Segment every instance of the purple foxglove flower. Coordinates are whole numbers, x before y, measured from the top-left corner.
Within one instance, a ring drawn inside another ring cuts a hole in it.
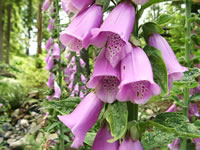
[[[101,26],[100,28],[96,28],[91,30],[91,32],[93,36],[91,40],[91,43],[97,47],[104,47],[106,44],[106,57],[114,68],[118,63],[125,57],[128,52],[130,52],[131,47],[129,42],[128,41],[131,35],[135,20],[135,10],[131,3],[127,1],[125,1],[116,6],[105,20]]]
[[[2,105],[4,104],[0,104],[0,107],[4,106]]]
[[[74,64],[76,60],[75,56],[73,56],[70,61],[70,64]]]
[[[96,136],[92,147],[92,150],[118,150],[119,144],[119,143],[120,142],[116,141],[112,143],[107,142],[108,140],[113,139],[113,138],[107,128],[105,124],[99,131]]]
[[[72,73],[70,77],[70,80],[73,82],[74,81],[75,73]]]
[[[125,138],[120,145],[118,150],[143,150],[142,144],[141,144],[139,140],[135,141],[134,141],[130,138]]]
[[[57,83],[57,82],[54,81],[54,93],[53,98],[61,99],[60,98],[61,94],[61,90]]]
[[[73,90],[70,96],[70,97],[74,97],[75,96],[75,92]]]
[[[80,78],[81,76],[81,81],[84,83],[86,83],[87,79],[86,78],[82,73],[81,75]]]
[[[118,86],[120,83],[120,76],[119,69],[117,68],[113,68],[109,62],[105,57],[105,48],[102,50],[97,58],[94,69],[93,73],[87,85],[88,88],[95,88],[96,90],[97,97],[99,97],[99,99],[105,102],[111,103],[116,99],[116,95],[118,91]]]
[[[79,85],[77,83],[74,88],[74,92],[76,95],[79,91]]]
[[[167,112],[176,112],[176,104],[172,104],[168,109],[168,110],[165,111]]]
[[[84,138],[89,129],[92,127],[97,120],[103,106],[103,104],[92,91],[91,93],[86,96],[75,109],[72,113],[64,116],[58,116],[59,120],[65,124],[66,126],[70,128],[75,137],[75,138],[71,146],[74,148],[78,148],[83,144]]]
[[[84,67],[85,67],[86,64],[85,63],[81,57],[79,61],[81,66]]]
[[[54,63],[53,58],[52,56],[49,56],[47,64],[45,68],[46,69],[49,71],[53,68]]]
[[[71,70],[73,74],[74,73],[78,70],[77,69],[76,63]]]
[[[47,31],[51,31],[56,27],[54,26],[55,20],[55,19],[50,18],[47,29],[49,30]]]
[[[70,50],[78,51],[82,49],[83,47],[86,48],[88,47],[90,38],[91,38],[91,29],[94,28],[98,27],[102,21],[103,14],[102,16],[102,10],[101,6],[98,6],[94,4],[91,7],[80,13],[73,19],[71,24],[69,25],[65,31],[60,33],[60,41],[61,41],[63,45],[68,46],[72,49]],[[80,2],[83,3],[85,2]]]
[[[49,38],[45,47],[47,49],[45,50],[50,50],[50,49],[53,44],[53,39],[51,38]]]
[[[194,104],[190,103],[189,106],[189,110],[188,114],[189,116],[193,116],[200,117],[200,115],[198,111],[198,107],[197,104],[192,103]]]
[[[53,73],[51,73],[47,83],[47,85],[50,89],[54,84],[54,77]]]
[[[195,88],[191,89],[190,90],[190,94],[193,95],[200,93],[200,84],[199,82],[199,86]]]
[[[50,10],[50,14],[53,15],[54,13],[54,9],[55,9],[53,5]]]
[[[160,94],[160,87],[154,82],[152,68],[150,62],[148,58],[142,49],[138,47],[134,48],[133,48],[132,52],[127,55],[127,57],[122,60],[121,65],[121,82],[119,87],[120,89],[117,95],[117,99],[120,101],[126,101],[130,100],[133,103],[139,104],[143,104],[147,102],[152,96]]]
[[[150,45],[158,49],[162,52],[162,55],[166,65],[168,73],[168,81],[169,87],[170,89],[174,80],[179,80],[185,75],[182,73],[188,70],[187,68],[180,65],[173,51],[166,40],[160,35],[156,33],[152,35],[151,35],[149,39],[149,45]]]
[[[174,141],[170,144],[168,144],[169,149],[172,150],[180,150],[180,139],[177,139],[173,140]]]
[[[130,0],[132,1],[136,4],[138,5],[142,5],[148,2],[150,0]]]
[[[73,82],[72,80],[68,86],[68,89],[71,91],[73,87]]]
[[[52,2],[52,0],[45,0],[43,4],[42,9],[44,12],[47,11],[50,6]]]
[[[62,4],[62,6],[63,10],[67,13],[74,12],[76,14],[80,11],[86,9],[89,5],[93,3],[94,0],[83,0],[85,1],[79,0],[61,0]]]
[[[200,150],[200,138],[194,138],[193,141],[195,144],[195,146],[196,150]]]
[[[86,89],[86,87],[85,86],[81,86],[81,90],[85,91]]]
[[[81,90],[79,96],[81,99],[84,98],[84,95],[82,91]]]
[[[72,55],[69,53],[67,53],[65,57],[65,58],[70,59],[68,58]]]
[[[46,55],[45,59],[46,65],[48,63],[51,52],[52,51],[48,51],[47,55]]]
[[[60,58],[60,49],[58,44],[56,43],[54,43],[53,47],[53,51],[52,56],[58,61]]]

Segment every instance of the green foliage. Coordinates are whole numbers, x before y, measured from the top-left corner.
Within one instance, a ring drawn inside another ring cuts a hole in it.
[[[113,142],[121,138],[125,135],[127,129],[128,115],[127,104],[125,103],[115,102],[115,103],[108,105],[108,107],[106,111],[104,116],[109,125],[112,137],[114,138],[112,139],[110,139],[109,142]]]
[[[155,82],[161,87],[161,94],[163,95],[167,95],[168,93],[168,78],[167,69],[164,61],[162,57],[161,51],[160,51],[157,49],[150,46],[146,46],[144,49],[145,52],[149,58],[150,61],[152,66],[154,77]]]

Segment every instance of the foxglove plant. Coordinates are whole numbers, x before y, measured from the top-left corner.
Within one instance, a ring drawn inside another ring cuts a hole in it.
[[[101,24],[103,15],[102,14],[102,10],[101,6],[98,6],[94,4],[93,5],[80,13],[74,18],[69,26],[68,26],[66,30],[60,33],[60,41],[61,41],[63,45],[68,46],[71,50],[78,51],[82,49],[83,48],[88,48],[90,37],[91,39],[91,29],[98,27]]]
[[[92,29],[92,34],[93,36],[91,40],[91,43],[97,47],[106,47],[106,57],[109,61],[111,63],[112,67],[116,67],[120,61],[121,60],[122,60],[131,49],[130,43],[128,41],[131,35],[132,30],[134,25],[135,17],[135,10],[131,3],[127,1],[125,1],[116,6],[108,16],[99,28]]]
[[[43,4],[42,9],[43,11],[47,11],[50,6],[51,6],[52,0],[45,0]]]
[[[136,4],[138,5],[142,5],[148,2],[150,0],[130,0],[132,1]]]
[[[120,145],[118,150],[143,150],[142,144],[141,144],[139,140],[134,141],[130,138],[132,137],[128,137],[124,139]]]

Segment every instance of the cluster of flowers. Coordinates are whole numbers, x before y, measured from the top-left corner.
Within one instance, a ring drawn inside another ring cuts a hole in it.
[[[61,90],[59,86],[55,80],[55,72],[53,70],[58,62],[60,58],[60,48],[58,43],[57,43],[53,41],[57,41],[53,39],[54,38],[49,38],[45,47],[47,51],[47,55],[45,59],[46,65],[45,69],[47,69],[50,73],[49,80],[48,78],[47,86],[52,89],[51,94],[48,96],[47,97],[48,100],[57,99],[59,99],[61,95]],[[49,32],[52,32],[55,27],[54,25],[55,21],[55,18],[50,18],[49,22],[48,27]],[[50,6],[51,6],[52,0],[45,0],[44,4],[43,2],[43,8],[42,6],[43,11],[47,11]],[[53,4],[50,10],[51,14],[51,15],[52,17],[54,12],[54,8]]]
[[[67,12],[75,10],[76,15],[65,31],[61,32],[60,37],[61,43],[74,51],[79,51],[83,48],[87,49],[90,44],[102,49],[96,60],[93,73],[87,85],[89,88],[96,89],[85,97],[72,113],[64,116],[57,116],[66,126],[70,128],[75,137],[71,147],[78,148],[83,144],[85,136],[88,131],[94,124],[97,120],[104,103],[112,103],[116,100],[123,102],[128,101],[138,104],[145,104],[152,96],[160,94],[160,87],[154,82],[153,77],[152,67],[148,58],[143,50],[139,47],[134,46],[129,43],[129,39],[135,22],[135,10],[130,1],[124,1],[117,5],[110,13],[106,19],[102,22],[103,15],[101,6],[93,4],[93,0],[85,0],[84,2],[77,0],[62,0],[63,9]],[[160,50],[161,50],[163,58],[166,64],[168,72],[169,86],[170,88],[173,81],[182,78],[183,72],[187,70],[187,68],[181,66],[176,58],[176,57],[166,40],[159,34],[156,33],[150,36],[148,44]],[[115,141],[114,143],[109,143],[106,141],[112,138],[109,129],[104,125],[97,134],[93,146],[92,150],[126,150],[134,148],[138,150],[144,149],[138,140],[132,140],[128,134],[119,146],[119,141]],[[137,1],[142,3],[145,1]]]
[[[83,71],[85,66],[86,65],[84,61],[80,56],[80,53],[78,52],[76,52],[76,56],[72,55],[73,54],[69,52],[66,56],[67,59],[70,60],[66,68],[63,69],[64,75],[64,81],[68,84],[68,88],[71,92],[71,97],[78,96],[82,99],[87,92],[86,88],[85,84],[86,85],[87,80],[85,76]],[[79,65],[76,64],[77,61],[79,63],[82,70],[82,71],[78,70]],[[79,82],[77,82],[77,79],[79,79]],[[80,78],[78,77],[79,75],[80,77]]]

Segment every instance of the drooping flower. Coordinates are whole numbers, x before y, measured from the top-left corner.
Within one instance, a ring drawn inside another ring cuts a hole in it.
[[[50,50],[50,49],[53,44],[53,39],[51,38],[49,38],[45,47],[45,48],[47,51]]]
[[[135,10],[131,3],[127,1],[121,3],[112,10],[112,11],[102,24],[100,28],[98,28],[92,29],[92,34],[93,36],[91,40],[91,43],[97,47],[102,47],[106,46],[106,57],[109,61],[113,67],[116,67],[119,62],[125,57],[128,52],[130,52],[131,47],[129,42],[128,41],[131,35],[135,20]]]
[[[47,85],[50,89],[54,84],[54,77],[53,73],[51,73],[47,83]]]
[[[86,78],[82,73],[81,75],[80,78],[81,76],[81,81],[84,83],[86,83],[87,79]]]
[[[68,86],[68,89],[71,90],[72,90],[73,86],[73,82],[72,80]]]
[[[56,19],[50,18],[47,29],[49,30],[47,31],[51,31],[56,27],[54,26],[55,20]]]
[[[120,142],[116,141],[112,143],[109,143],[108,140],[113,139],[113,138],[107,128],[105,124],[99,131],[96,136],[92,147],[92,150],[118,150],[119,144],[119,143]]]
[[[85,63],[81,57],[79,61],[81,66],[84,67],[85,67],[86,64]]]
[[[47,69],[49,72],[53,67],[54,63],[53,58],[52,56],[49,56],[47,60],[47,63],[45,69]]]
[[[81,90],[79,96],[81,99],[84,98],[84,95],[82,91]]]
[[[94,4],[91,7],[78,14],[72,21],[70,25],[68,26],[66,30],[60,33],[60,41],[61,41],[63,45],[68,46],[71,50],[78,51],[82,49],[83,48],[87,48],[89,44],[89,41],[92,35],[91,34],[91,29],[94,28],[99,27],[99,26],[102,21],[102,17],[103,17],[102,13],[102,9],[101,6],[98,6]],[[82,3],[84,3],[83,1]]]
[[[93,0],[83,0],[85,1],[79,0],[61,0],[62,4],[62,7],[64,11],[68,14],[68,13],[73,12],[76,14],[80,11],[85,9],[88,8],[89,5],[92,4]]]
[[[134,48],[131,53],[127,55],[127,57],[122,60],[121,65],[121,82],[119,87],[120,89],[117,95],[117,99],[120,101],[127,101],[129,100],[134,103],[139,104],[143,104],[147,102],[152,96],[160,94],[160,87],[154,82],[152,68],[150,62],[148,58],[142,49],[138,47]]]
[[[170,89],[174,80],[179,80],[185,75],[182,73],[188,70],[187,68],[180,65],[173,51],[166,40],[160,35],[156,33],[152,35],[151,35],[149,39],[149,45],[150,45],[158,49],[162,52],[162,56],[165,62],[167,68],[168,74],[168,85]]]
[[[50,6],[52,2],[52,0],[45,0],[43,4],[42,9],[43,11],[47,11]]]
[[[120,145],[118,150],[143,150],[142,144],[141,144],[139,140],[134,141],[129,137],[127,138],[125,138]]]
[[[73,142],[71,146],[74,148],[79,148],[83,143],[85,136],[88,131],[94,124],[97,120],[103,106],[103,104],[92,91],[91,93],[86,96],[75,109],[72,113],[64,116],[58,116],[59,120],[65,124],[66,126],[70,128],[75,137]]]
[[[150,0],[132,0],[135,4],[140,5],[142,5],[148,2]]]
[[[174,140],[173,141],[171,144],[168,144],[169,149],[172,150],[179,150],[180,148],[180,139],[179,138]]]
[[[58,44],[56,43],[54,43],[53,47],[53,51],[52,56],[58,61],[60,58],[60,49]]]
[[[118,86],[120,83],[120,76],[119,69],[117,68],[113,68],[109,62],[105,57],[105,51],[106,49],[104,47],[97,58],[94,69],[93,73],[87,85],[88,88],[94,88],[96,89],[96,93],[100,100],[104,101],[105,102],[111,103],[116,99],[116,95],[118,91]]]
[[[76,95],[79,91],[79,87],[78,83],[77,83],[74,88],[74,92]]]
[[[61,94],[61,90],[56,81],[54,81],[54,93],[53,98],[60,99]]]

